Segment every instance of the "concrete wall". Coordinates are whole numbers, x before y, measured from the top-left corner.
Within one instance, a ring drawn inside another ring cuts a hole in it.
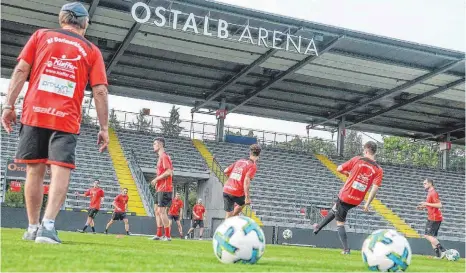
[[[205,181],[200,181],[198,184],[198,189],[197,196],[202,199],[207,211],[206,220],[209,226],[212,222],[212,218],[225,218],[225,213],[223,207],[223,186],[213,173],[211,174],[209,179]]]
[[[60,211],[55,223],[57,230],[70,231],[76,231],[76,229],[82,229],[87,219],[87,212]],[[26,212],[25,208],[15,208],[1,207],[1,227],[10,228],[26,228],[28,224]],[[156,231],[155,217],[137,216],[127,216],[130,227],[130,232],[137,234],[155,235]],[[106,225],[111,218],[111,214],[98,214],[95,219],[95,223],[96,231],[100,233],[104,231]],[[109,233],[118,234],[123,234],[125,233],[123,221],[116,221],[110,228]],[[191,225],[191,220],[183,220],[183,231],[185,234]],[[176,223],[173,223],[172,232],[172,237],[180,237]]]

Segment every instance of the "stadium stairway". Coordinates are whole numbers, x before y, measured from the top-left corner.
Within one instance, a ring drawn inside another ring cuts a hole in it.
[[[193,139],[193,144],[202,156],[206,162],[207,165],[210,169],[220,181],[226,181],[227,179],[223,172],[223,168],[217,162],[213,160],[213,156],[206,146],[202,141],[195,139]],[[251,206],[245,206],[243,209],[243,214],[248,216],[261,226],[263,225],[262,221],[257,216],[254,211],[249,207]]]
[[[402,219],[389,208],[382,203],[381,201],[376,198],[372,202],[371,207],[380,215],[386,220],[392,224],[399,232],[403,233],[406,237],[415,238],[421,238],[418,232],[410,226]],[[317,159],[325,166],[336,176],[344,182],[345,182],[347,177],[337,171],[337,165],[327,157],[319,154],[320,155],[316,155]],[[366,194],[366,199],[368,196]]]
[[[135,213],[140,216],[148,216],[145,210],[135,182],[134,181],[125,156],[124,155],[120,142],[115,132],[112,128],[109,128],[109,136],[110,142],[108,148],[109,153],[113,163],[117,178],[121,188],[128,188],[128,194],[129,198],[128,205],[128,210]]]

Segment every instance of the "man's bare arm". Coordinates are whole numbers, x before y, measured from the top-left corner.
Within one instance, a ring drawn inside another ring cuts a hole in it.
[[[375,197],[378,191],[379,187],[377,185],[373,185],[368,197],[367,201],[366,202],[364,207],[367,212],[369,206]]]
[[[21,59],[14,69],[9,85],[6,100],[6,104],[10,105],[14,105],[29,75],[31,69],[31,65],[30,65],[25,61]]]
[[[104,85],[97,85],[93,87],[92,88],[95,104],[97,115],[100,125],[101,130],[107,131],[108,129],[108,117],[109,113],[108,108],[108,90],[106,86]]]

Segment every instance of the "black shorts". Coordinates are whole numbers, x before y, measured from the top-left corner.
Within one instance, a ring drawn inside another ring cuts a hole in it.
[[[438,231],[440,227],[442,221],[434,221],[428,220],[426,224],[425,233],[425,235],[433,236],[434,237],[438,236]]]
[[[227,212],[231,212],[235,209],[234,208],[235,203],[240,206],[243,206],[245,203],[245,196],[238,197],[225,193],[223,193],[224,205],[224,210]]]
[[[204,228],[204,221],[202,220],[193,220],[192,223],[192,228],[196,228],[198,225],[200,228]]]
[[[335,220],[341,222],[346,222],[346,219],[348,211],[353,208],[357,206],[358,205],[349,204],[342,201],[338,198],[337,199],[335,202],[335,209],[332,208],[335,214]]]
[[[94,208],[90,208],[88,211],[88,216],[93,219],[94,219],[97,214],[99,210]]]
[[[113,212],[112,216],[112,220],[117,221],[126,219],[126,213],[124,212]]]
[[[169,220],[175,221],[179,221],[180,220],[180,216],[174,215],[168,215]]]
[[[15,162],[20,163],[43,163],[61,166],[73,169],[75,168],[75,153],[78,137],[78,135],[49,129],[25,125],[21,125],[19,133],[19,137],[18,146],[15,158]]]
[[[156,202],[159,208],[160,207],[169,207],[171,203],[172,199],[172,192],[157,192],[156,195],[157,199]]]

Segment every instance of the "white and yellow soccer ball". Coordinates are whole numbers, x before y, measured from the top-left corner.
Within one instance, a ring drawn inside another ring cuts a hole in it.
[[[216,257],[223,263],[236,263],[255,264],[263,256],[265,249],[265,237],[263,231],[256,222],[249,218],[244,216],[237,216],[226,219],[216,230],[213,237],[213,250]]]
[[[445,254],[445,258],[450,261],[456,261],[460,259],[460,255],[458,251],[454,249],[448,249]]]
[[[388,271],[392,272],[397,271],[406,271],[411,262],[412,254],[410,246],[406,238],[401,234],[394,230],[382,229],[373,232],[364,242],[362,248],[362,259],[370,271]]]
[[[291,239],[293,235],[291,230],[289,229],[287,229],[283,231],[283,235],[282,233],[284,239],[286,240]]]

